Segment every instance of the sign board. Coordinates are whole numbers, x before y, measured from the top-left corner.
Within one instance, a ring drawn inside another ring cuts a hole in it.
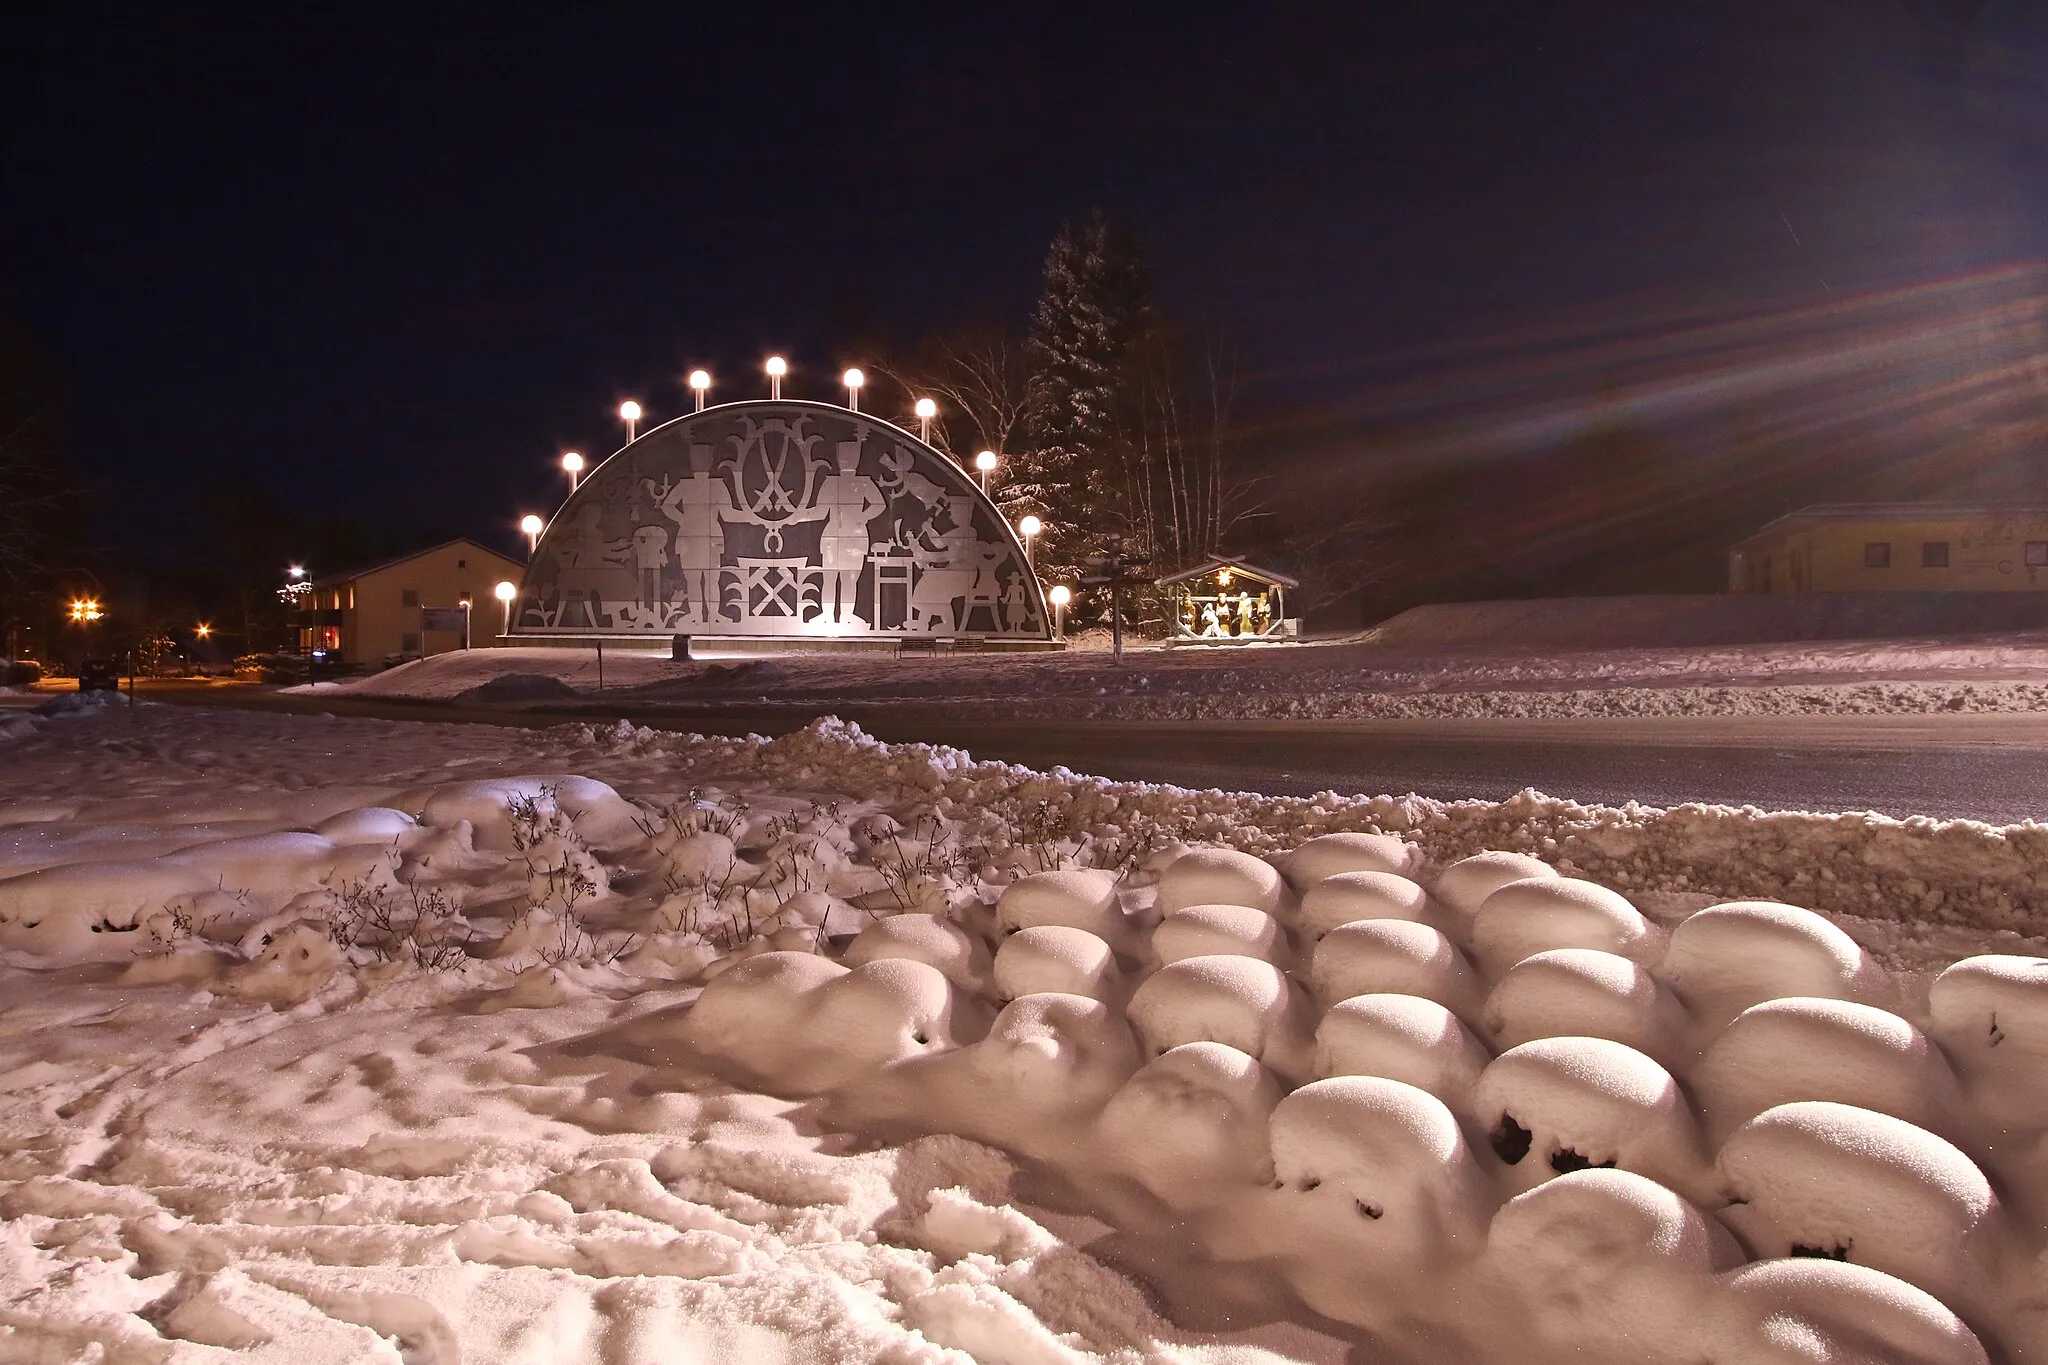
[[[421,607],[421,627],[423,631],[444,631],[461,633],[466,630],[469,611],[461,607]]]

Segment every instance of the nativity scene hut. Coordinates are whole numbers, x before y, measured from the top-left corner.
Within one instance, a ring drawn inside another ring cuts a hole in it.
[[[1216,643],[1255,639],[1298,638],[1300,620],[1286,615],[1285,591],[1299,587],[1299,580],[1283,573],[1258,567],[1241,558],[1211,555],[1194,567],[1158,579],[1158,587],[1168,593],[1173,624],[1170,641],[1178,643]]]

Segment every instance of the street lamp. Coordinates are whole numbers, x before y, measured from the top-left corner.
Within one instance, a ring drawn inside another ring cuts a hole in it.
[[[74,599],[70,604],[70,618],[73,623],[83,625],[98,621],[103,615],[99,602],[95,599]]]
[[[503,620],[502,635],[509,636],[510,618],[513,603],[517,595],[517,586],[508,580],[497,582],[494,589],[494,594],[503,606]]]
[[[848,392],[848,406],[853,411],[858,412],[858,394],[865,381],[864,373],[859,368],[848,368],[841,378]]]
[[[585,458],[578,452],[572,450],[564,453],[560,462],[563,469],[569,476],[571,487],[571,495],[575,493],[582,472],[586,466]]]
[[[643,409],[636,401],[630,399],[621,403],[617,414],[626,425],[627,431],[627,443],[631,444],[636,437],[636,428],[643,415]]]
[[[772,400],[779,400],[781,396],[781,383],[788,370],[787,361],[779,355],[771,355],[766,359],[765,369],[770,379],[771,391],[770,396]]]
[[[198,623],[193,630],[196,638],[203,641],[209,639],[212,632],[210,624],[206,623]]]
[[[704,409],[707,393],[711,383],[711,377],[705,369],[695,369],[688,375],[688,385],[694,392],[695,410],[700,412]]]
[[[937,413],[937,406],[934,400],[927,397],[918,399],[914,406],[914,412],[920,422],[920,438],[926,445],[930,443],[931,422]]]
[[[1072,597],[1071,590],[1062,583],[1051,588],[1048,598],[1055,611],[1055,638],[1064,639],[1063,624],[1064,612]]]
[[[1039,517],[1033,514],[1027,514],[1018,522],[1018,529],[1025,543],[1027,565],[1035,575],[1035,562],[1033,550],[1035,538],[1042,532],[1043,524]]]
[[[975,466],[979,474],[982,491],[988,494],[990,477],[996,469],[999,461],[996,453],[991,450],[982,450],[975,458]]]
[[[537,542],[545,527],[544,519],[535,514],[528,514],[521,519],[520,530],[529,537],[529,556],[537,551]]]

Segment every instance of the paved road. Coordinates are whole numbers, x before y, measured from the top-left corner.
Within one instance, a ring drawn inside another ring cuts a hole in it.
[[[842,708],[879,738],[954,743],[980,756],[1045,768],[1058,765],[1115,778],[1302,795],[1325,790],[1497,799],[1526,788],[1589,802],[1670,805],[1698,801],[1820,811],[1873,810],[1899,816],[1969,817],[2001,824],[2048,817],[2048,716],[1774,717],[1636,718],[1563,721],[1457,721],[1169,723],[1064,723],[967,720],[904,708],[882,711]],[[563,723],[570,715],[328,697],[287,697],[253,688],[151,689],[163,701],[381,717],[533,726]],[[715,733],[782,732],[809,722],[812,712],[767,706],[689,712],[675,707],[592,708],[577,710],[582,719],[622,714],[642,724]]]

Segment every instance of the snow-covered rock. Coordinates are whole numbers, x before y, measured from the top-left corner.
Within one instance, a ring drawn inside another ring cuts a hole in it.
[[[1607,952],[1641,963],[1652,960],[1659,941],[1649,924],[1624,896],[1589,881],[1552,875],[1506,883],[1487,896],[1476,914],[1473,927],[1474,956],[1480,970],[1495,981],[1527,956],[1547,950],[1577,948]]]
[[[1431,922],[1430,898],[1421,886],[1403,875],[1380,871],[1340,872],[1318,880],[1303,894],[1300,907],[1300,927],[1306,939],[1313,941],[1342,924],[1364,919],[1396,919]]]
[[[1463,1120],[1477,1122],[1472,1100],[1478,1079],[1493,1056],[1455,1014],[1437,1002],[1412,995],[1378,993],[1353,996],[1329,1008],[1317,1026],[1314,1063],[1316,1076],[1373,1075],[1404,1082],[1433,1094]]]
[[[1525,879],[1559,875],[1554,867],[1532,856],[1504,851],[1484,851],[1459,860],[1444,869],[1429,886],[1429,890],[1448,916],[1447,927],[1461,943],[1469,945],[1472,924],[1486,898],[1502,886]]]
[[[1115,874],[1097,869],[1066,869],[1026,874],[1005,887],[997,904],[997,926],[1005,934],[1036,927],[1066,927],[1090,932],[1118,951],[1126,951],[1129,929],[1117,899]]]
[[[1183,1044],[1201,1041],[1222,1043],[1254,1057],[1286,1081],[1298,1083],[1312,1078],[1314,1011],[1306,996],[1274,965],[1252,958],[1234,955],[1207,955],[1170,963],[1141,984],[1129,1003],[1129,1019],[1147,1056],[1157,1056]]]
[[[1314,948],[1309,977],[1316,997],[1326,1008],[1356,995],[1388,993],[1420,996],[1448,1007],[1469,1025],[1477,1025],[1484,995],[1483,985],[1462,952],[1438,930],[1406,920],[1368,920],[1345,924],[1329,932]]]
[[[1540,1038],[1575,1036],[1604,1038],[1630,1046],[1675,1071],[1688,1062],[1686,1013],[1674,994],[1639,965],[1612,953],[1582,948],[1562,948],[1531,954],[1502,976],[1487,997],[1481,1015],[1492,1044],[1505,1049]]]
[[[1639,1173],[1690,1198],[1705,1201],[1713,1191],[1698,1124],[1673,1076],[1650,1058],[1622,1044],[1596,1038],[1549,1038],[1528,1042],[1503,1053],[1487,1066],[1474,1092],[1474,1109],[1489,1133],[1492,1151],[1511,1186],[1523,1190],[1573,1170],[1610,1166]]]
[[[1252,1056],[1220,1043],[1204,1041],[1179,1045],[1145,1063],[1109,1100],[1100,1118],[1100,1139],[1116,1165],[1171,1207],[1192,1208],[1212,1204],[1234,1188],[1243,1191],[1273,1180],[1268,1134],[1270,1117],[1282,1093],[1274,1076]]]
[[[1714,1314],[1694,1341],[1708,1365],[1811,1365],[1815,1362],[1882,1362],[1886,1365],[1990,1365],[1982,1342],[1948,1306],[1915,1286],[1867,1267],[1824,1258],[1801,1257],[1758,1261],[1726,1274]]]
[[[1210,954],[1236,954],[1256,958],[1284,966],[1292,959],[1283,932],[1274,917],[1249,907],[1233,905],[1197,905],[1182,908],[1161,921],[1152,932],[1153,957],[1162,964]]]
[[[1419,846],[1392,835],[1357,832],[1340,832],[1314,836],[1292,851],[1283,861],[1284,872],[1297,893],[1305,893],[1309,888],[1330,877],[1355,872],[1382,872],[1407,877],[1415,876],[1425,862]]]
[[[863,930],[848,947],[842,961],[851,969],[878,960],[899,959],[923,962],[941,971],[956,987],[969,992],[984,990],[993,964],[984,944],[941,916],[909,913],[883,918]]]
[[[1067,993],[1105,1001],[1120,993],[1123,980],[1109,944],[1092,932],[1063,925],[1042,925],[1019,930],[1004,939],[994,958],[993,977],[997,998],[1007,1001],[1038,993]]]
[[[1959,1073],[1978,1112],[2005,1138],[2048,1127],[2048,1019],[2048,959],[1998,954],[1968,957],[1944,969],[1929,988],[1930,1033]]]
[[[819,1094],[867,1077],[889,1063],[953,1048],[954,993],[943,972],[922,962],[897,959],[874,961],[853,970],[803,952],[765,952],[743,961],[710,981],[681,1023],[677,1038],[719,1068],[773,1092],[798,1095]]]
[[[1752,1005],[1790,995],[1856,1000],[1871,992],[1877,973],[1860,947],[1845,932],[1811,910],[1773,902],[1746,901],[1716,904],[1691,915],[1674,929],[1658,970],[1703,1027],[1718,1028]]]
[[[1721,1289],[1713,1277],[1742,1263],[1743,1253],[1724,1226],[1666,1187],[1632,1171],[1596,1168],[1570,1172],[1515,1196],[1494,1215],[1488,1232],[1485,1264],[1489,1283],[1506,1296],[1518,1341],[1537,1358],[1593,1362],[1693,1362],[1697,1345],[1690,1332],[1673,1328],[1711,1316]]]
[[[1449,1109],[1426,1091],[1383,1077],[1345,1076],[1315,1081],[1282,1098],[1271,1118],[1271,1143],[1277,1189],[1258,1219],[1252,1244],[1278,1256],[1289,1282],[1310,1307],[1339,1321],[1384,1328],[1420,1310],[1419,1293],[1462,1262],[1479,1254],[1497,1201]]]
[[[1721,1143],[1741,1124],[1775,1106],[1800,1100],[1827,1100],[1876,1111],[1943,1135],[1954,1136],[1962,1116],[1962,1099],[1947,1060],[1912,1023],[1887,1011],[1847,1001],[1788,996],[1750,1007],[1729,1024],[1703,1056],[1688,1079],[1700,1105],[1710,1142]]]
[[[1206,904],[1233,904],[1251,907],[1269,914],[1279,914],[1288,902],[1288,889],[1280,873],[1270,862],[1236,849],[1204,847],[1191,849],[1169,864],[1160,880],[1155,905],[1160,914],[1170,915],[1185,907]]]
[[[1735,1131],[1719,1151],[1718,1166],[1734,1203],[1723,1215],[1758,1257],[1822,1256],[1870,1267],[1914,1284],[1966,1314],[1979,1295],[1973,1287],[1994,1255],[1999,1203],[1982,1171],[1962,1152],[1935,1134],[1888,1115],[1831,1101],[1803,1101],[1772,1107]],[[1981,1287],[1995,1295],[1996,1284]]]

